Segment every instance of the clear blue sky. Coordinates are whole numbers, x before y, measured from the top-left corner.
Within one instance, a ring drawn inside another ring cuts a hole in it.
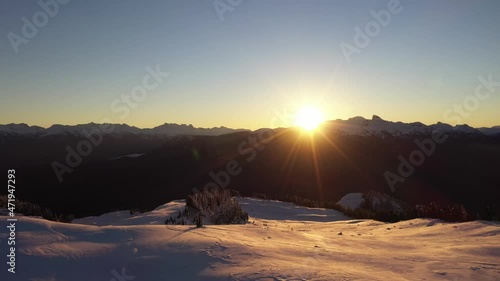
[[[34,13],[42,10],[36,1],[0,1],[0,123],[26,123],[33,125],[49,126],[55,123],[70,124],[98,122],[104,118],[141,127],[152,127],[166,122],[187,123],[202,127],[222,126],[251,128],[268,127],[276,111],[292,113],[305,104],[317,107],[330,119],[377,115],[392,121],[421,121],[428,124],[449,121],[442,114],[473,94],[480,76],[492,75],[494,81],[500,81],[500,1],[401,1],[402,11],[393,15],[389,24],[348,63],[339,46],[342,41],[354,45],[355,27],[363,28],[373,17],[369,12],[387,9],[387,1],[278,1],[244,0],[230,12],[224,13],[222,22],[211,1],[101,1],[71,1],[59,9],[28,43],[19,45],[16,55],[8,36],[9,31],[22,36],[23,16],[32,22]],[[125,117],[111,109],[111,103],[122,95],[128,95],[135,86],[141,85],[147,65],[171,74]],[[459,121],[475,126],[500,125],[500,86],[489,98],[480,102],[475,110]]]

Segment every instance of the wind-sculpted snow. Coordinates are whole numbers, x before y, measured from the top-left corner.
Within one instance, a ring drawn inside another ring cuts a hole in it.
[[[254,218],[274,220],[301,221],[329,222],[341,220],[346,220],[350,219],[340,212],[335,210],[318,208],[310,208],[298,206],[291,203],[276,201],[272,201],[250,198],[239,199],[240,204],[245,211],[248,212],[249,216]]]
[[[15,276],[2,269],[0,280],[118,280],[115,275],[124,274],[130,280],[330,280],[500,280],[500,228],[498,223],[478,221],[463,223],[446,223],[424,219],[420,219],[390,224],[369,220],[351,220],[330,210],[297,207],[288,203],[245,198],[241,200],[242,207],[250,214],[250,223],[245,225],[211,225],[201,228],[190,226],[165,225],[160,222],[163,216],[176,213],[183,208],[183,201],[175,201],[159,207],[154,211],[133,216],[115,213],[97,217],[78,220],[71,224],[56,223],[37,218],[19,217],[17,264]],[[6,252],[5,243],[6,235],[2,234],[0,243],[2,252]],[[321,222],[310,219],[319,217]]]

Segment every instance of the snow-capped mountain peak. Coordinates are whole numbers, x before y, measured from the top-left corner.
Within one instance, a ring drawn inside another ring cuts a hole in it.
[[[243,129],[233,129],[225,127],[221,127],[205,128],[195,127],[191,124],[182,124],[168,123],[152,128],[143,129],[125,124],[99,124],[93,123],[74,125],[67,125],[55,124],[46,129],[38,126],[31,126],[23,123],[19,124],[14,124],[0,125],[0,136],[12,135],[23,136],[48,136],[53,135],[86,136],[90,133],[101,130],[104,134],[123,135],[127,134],[153,136],[202,135],[214,136],[226,134],[239,131],[248,131]],[[336,119],[338,120],[326,121],[323,125],[323,129],[345,135],[378,136],[393,135],[391,136],[420,135],[429,134],[436,130],[446,133],[452,134],[471,135],[500,135],[500,126],[488,128],[474,128],[466,124],[462,124],[453,126],[445,123],[440,122],[430,125],[426,125],[420,122],[404,123],[399,121],[395,122],[385,120],[377,115],[373,115],[370,120],[360,116],[353,117],[346,120]]]
[[[325,122],[324,127],[328,130],[332,130],[340,134],[349,135],[374,136],[379,136],[390,135],[394,136],[413,135],[418,135],[429,134],[436,130],[446,133],[452,134],[475,135],[491,135],[500,132],[500,129],[488,128],[475,129],[465,124],[457,125],[454,126],[439,122],[432,125],[426,125],[420,122],[404,123],[399,121],[397,122],[387,121],[376,115],[373,115],[371,120],[359,116],[344,120],[337,119],[337,120]]]

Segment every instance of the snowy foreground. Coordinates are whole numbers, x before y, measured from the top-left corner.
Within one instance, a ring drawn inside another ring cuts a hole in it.
[[[500,280],[500,224],[480,221],[461,223],[446,223],[425,219],[421,219],[389,224],[368,220],[351,220],[337,211],[305,208],[281,202],[244,198],[239,201],[250,216],[250,223],[245,225],[209,225],[204,227],[164,225],[166,216],[175,216],[184,205],[183,201],[170,202],[151,212],[130,216],[129,211],[109,213],[102,216],[76,220],[71,224],[58,223],[36,218],[18,217],[16,274],[7,273],[6,256],[6,231],[0,231],[0,247],[3,258],[0,280],[72,281],[179,280]],[[8,217],[0,217],[3,222]]]

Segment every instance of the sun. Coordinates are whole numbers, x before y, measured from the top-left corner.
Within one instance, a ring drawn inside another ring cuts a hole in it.
[[[316,108],[308,106],[304,107],[303,107],[296,113],[295,118],[295,123],[294,121],[295,126],[301,127],[302,128],[307,131],[312,131],[318,127],[324,120],[324,118],[322,112]]]

